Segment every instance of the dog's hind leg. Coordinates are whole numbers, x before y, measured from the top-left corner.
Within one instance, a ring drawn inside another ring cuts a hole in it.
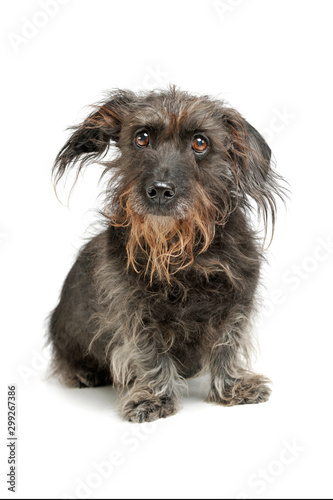
[[[78,379],[79,386],[80,388],[87,387],[95,387],[107,385],[110,385],[112,382],[109,371],[107,370],[101,370],[97,371],[78,371],[74,376],[77,381]]]
[[[88,354],[80,358],[66,357],[62,351],[55,345],[53,345],[53,355],[51,371],[53,375],[56,375],[67,387],[77,387],[81,388],[86,387],[94,387],[108,385],[112,384],[112,380],[109,368],[107,367],[100,367],[97,362],[92,356]]]

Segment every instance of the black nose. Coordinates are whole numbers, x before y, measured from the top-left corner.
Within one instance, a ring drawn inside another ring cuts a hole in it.
[[[147,196],[151,202],[161,205],[166,203],[170,201],[175,195],[175,185],[171,182],[163,182],[157,181],[152,184],[146,189]]]

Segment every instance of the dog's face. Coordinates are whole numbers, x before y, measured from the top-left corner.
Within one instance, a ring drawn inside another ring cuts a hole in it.
[[[228,186],[228,136],[219,116],[214,116],[214,107],[211,102],[177,94],[167,100],[157,96],[145,97],[140,104],[132,104],[130,112],[124,116],[118,142],[122,155],[121,161],[122,165],[121,171],[127,170],[126,177],[131,184],[128,202],[135,213],[142,215],[167,216],[179,220],[187,219],[202,204],[204,196],[220,210],[227,204],[230,190]],[[220,186],[219,193],[216,187],[217,181]]]
[[[245,210],[255,201],[264,214],[265,220],[270,209],[274,219],[275,207],[274,195],[278,193],[276,180],[270,168],[270,149],[259,133],[236,111],[225,106],[223,102],[204,97],[196,97],[173,88],[164,92],[151,92],[137,96],[131,92],[115,92],[91,115],[77,128],[57,157],[55,168],[57,180],[62,176],[66,168],[78,162],[80,170],[86,163],[101,157],[112,142],[119,148],[120,154],[115,160],[106,164],[107,170],[113,173],[113,190],[110,194],[109,212],[111,222],[116,225],[132,225],[132,264],[135,264],[134,254],[136,245],[143,246],[140,242],[140,237],[151,247],[157,245],[156,241],[164,234],[165,238],[157,254],[191,254],[196,240],[201,240],[201,249],[206,250],[214,236],[215,224],[225,224],[230,213],[238,207]],[[181,244],[170,250],[170,242],[175,240],[176,234]]]

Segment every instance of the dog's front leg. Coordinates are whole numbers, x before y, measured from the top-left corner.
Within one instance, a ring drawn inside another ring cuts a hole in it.
[[[244,317],[243,320],[230,323],[229,326],[221,336],[220,342],[217,342],[212,351],[210,357],[209,368],[211,375],[211,387],[206,401],[216,403],[225,406],[230,406],[263,402],[268,401],[271,391],[269,386],[270,380],[264,376],[253,373],[247,366],[250,354],[249,338],[246,332],[247,328],[247,322]]]
[[[139,336],[127,339],[124,343],[113,351],[111,361],[112,370],[116,383],[121,387],[131,386],[127,394],[120,399],[119,408],[121,415],[127,420],[134,422],[148,422],[175,414],[180,408],[180,390],[184,382],[178,373],[172,358],[168,352],[158,331],[148,330],[141,332]]]

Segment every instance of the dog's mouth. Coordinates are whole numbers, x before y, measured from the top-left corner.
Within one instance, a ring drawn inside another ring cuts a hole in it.
[[[148,207],[140,214],[160,218],[171,218],[175,221],[182,220],[186,220],[187,214],[186,206],[184,203],[183,205],[174,203],[169,205],[159,205],[152,207]]]
[[[145,227],[145,232],[149,227],[149,230],[156,235],[163,235],[165,238],[169,234],[173,232],[174,228],[179,224],[172,216],[166,215],[153,215],[149,214],[141,218],[142,223]]]

